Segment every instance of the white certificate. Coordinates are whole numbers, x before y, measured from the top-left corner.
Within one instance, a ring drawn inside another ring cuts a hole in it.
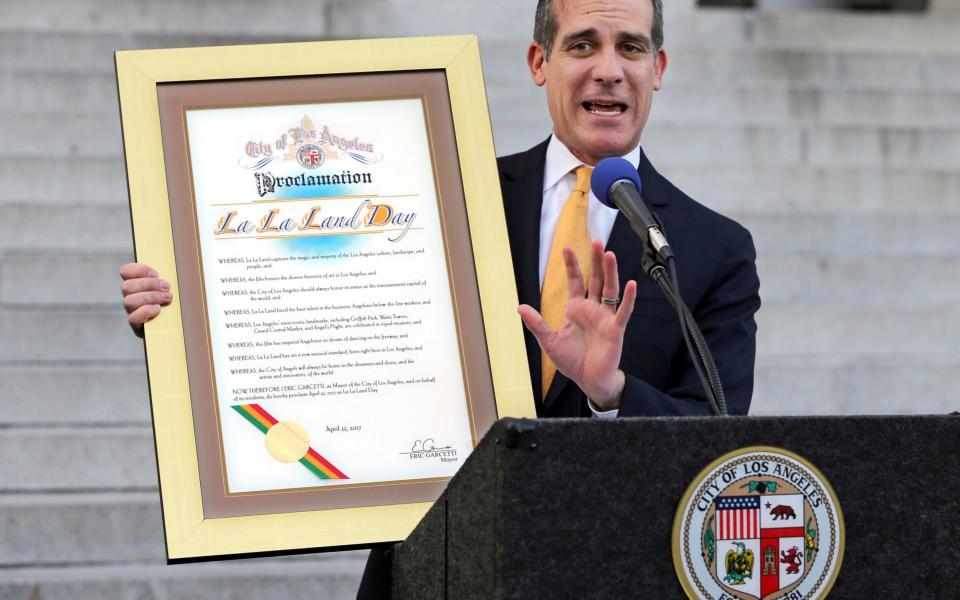
[[[364,101],[185,110],[187,137],[220,433],[228,494],[451,477],[475,444],[463,373],[462,343],[459,338],[427,122],[421,97]]]

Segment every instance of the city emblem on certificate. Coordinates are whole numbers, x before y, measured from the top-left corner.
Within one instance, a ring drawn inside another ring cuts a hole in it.
[[[782,449],[754,447],[735,451],[719,459],[702,472],[690,485],[678,509],[673,534],[674,564],[683,587],[690,599],[731,600],[788,600],[827,597],[842,563],[844,538],[843,517],[836,494],[821,473],[803,458]]]
[[[456,323],[426,116],[420,97],[297,105],[188,109],[186,115],[204,288],[228,493],[246,493],[449,477],[474,444],[463,375],[461,345]],[[411,460],[412,439],[443,439],[444,460]]]

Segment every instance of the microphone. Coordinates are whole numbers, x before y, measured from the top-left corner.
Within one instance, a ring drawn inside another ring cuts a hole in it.
[[[596,166],[591,177],[591,188],[595,196],[606,206],[618,209],[624,214],[634,231],[662,262],[666,263],[674,254],[660,228],[659,223],[641,196],[642,183],[636,170],[630,162],[617,156],[601,160]]]
[[[708,402],[716,415],[727,415],[726,403],[718,371],[706,341],[693,316],[681,297],[674,256],[655,216],[646,204],[641,195],[642,184],[636,169],[624,158],[612,157],[600,161],[595,167],[591,177],[591,188],[595,196],[606,206],[618,209],[624,214],[635,233],[640,237],[644,247],[643,267],[648,276],[655,281],[668,300],[677,312],[684,340]]]

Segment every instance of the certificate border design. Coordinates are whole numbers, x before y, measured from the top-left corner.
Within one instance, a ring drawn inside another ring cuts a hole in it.
[[[442,70],[370,75],[357,74],[286,78],[272,85],[261,79],[213,83],[213,88],[193,81],[182,85],[165,83],[158,93],[169,197],[180,289],[190,298],[200,297],[202,310],[181,306],[184,330],[206,330],[206,337],[185,336],[186,352],[192,396],[201,400],[192,403],[197,440],[204,514],[207,518],[348,507],[359,503],[367,507],[437,497],[450,476],[319,486],[308,486],[276,490],[229,492],[220,416],[207,306],[206,278],[201,255],[199,224],[189,134],[185,119],[188,111],[257,107],[336,104],[396,100],[420,100],[427,135],[434,192],[441,223],[447,276],[452,300],[472,445],[478,442],[478,426],[484,430],[494,422],[486,417],[493,411],[482,403],[474,405],[473,392],[489,393],[490,381],[470,383],[468,361],[476,363],[477,351],[463,344],[464,327],[459,300],[472,300],[476,311],[481,310],[472,294],[479,295],[472,265],[461,265],[461,282],[470,281],[458,294],[451,253],[458,249],[450,244],[450,230],[460,225],[469,236],[468,225],[456,219],[463,216],[463,191],[458,178],[448,173],[442,186],[427,97],[449,104]],[[407,88],[424,90],[423,94],[354,95],[353,88],[370,88],[373,76],[391,90]],[[449,132],[441,137],[448,155],[456,152],[456,145],[448,138],[452,124],[444,121],[442,109],[433,115],[436,127]],[[278,95],[298,96],[298,101],[276,102],[274,88],[287,88]],[[216,429],[216,445],[200,433]],[[489,375],[489,357],[478,357],[485,359],[478,370]],[[461,210],[449,218],[444,211],[445,204]],[[336,93],[317,93],[314,88],[337,89]],[[261,98],[255,102],[237,102],[238,97]],[[486,338],[479,322],[472,332]],[[271,498],[243,500],[233,498],[267,496]],[[362,494],[348,492],[356,488],[366,488]],[[319,491],[310,498],[306,493]],[[216,478],[221,487],[213,486]]]
[[[482,317],[498,416],[529,417],[535,415],[526,362],[512,269],[476,36],[436,37],[117,52],[115,56],[126,165],[137,259],[154,266],[171,279],[175,300],[179,293],[156,87],[162,83],[321,75],[443,70],[446,80],[482,309]],[[146,326],[145,342],[168,561],[177,562],[222,556],[364,546],[404,539],[432,504],[426,502],[217,518],[204,516],[180,306],[176,301]]]

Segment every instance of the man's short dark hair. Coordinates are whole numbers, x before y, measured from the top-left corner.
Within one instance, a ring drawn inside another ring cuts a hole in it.
[[[557,18],[553,2],[570,0],[538,0],[535,19],[534,36],[534,41],[544,49],[545,56],[549,60],[557,30]],[[664,39],[662,0],[651,0],[653,7],[652,40],[655,52],[663,46]]]

